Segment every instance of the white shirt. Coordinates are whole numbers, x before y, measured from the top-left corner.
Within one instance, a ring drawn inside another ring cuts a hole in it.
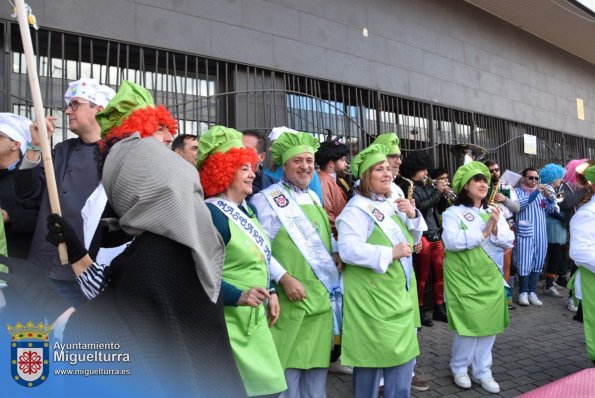
[[[582,266],[595,274],[595,197],[594,195],[589,202],[581,207],[571,219],[570,224],[570,256],[578,266]]]
[[[396,199],[405,198],[405,194],[399,186],[393,182],[391,182],[391,195],[388,199],[388,200],[392,200],[394,202]]]
[[[379,273],[385,273],[389,266],[393,262],[392,247],[366,243],[373,231],[376,224],[369,215],[359,208],[353,205],[351,200],[336,220],[336,225],[338,232],[338,244],[340,257],[344,262],[368,268]],[[415,243],[420,241],[423,231],[427,230],[427,226],[420,212],[416,208],[416,217],[412,219],[408,218],[406,214],[397,211],[398,215],[412,235]],[[382,202],[374,202],[380,211],[387,215],[392,215],[395,211],[388,199]]]
[[[497,225],[498,231],[497,235],[490,234],[489,238],[484,238],[483,233],[486,224],[479,215],[479,208],[460,205],[449,207],[443,214],[443,221],[442,219],[443,229],[442,239],[446,249],[452,251],[459,251],[472,249],[480,245],[486,239],[488,239],[497,246],[509,248],[512,247],[514,240],[514,234],[510,229],[504,217],[500,216]],[[461,220],[455,211],[463,213],[470,212],[476,217],[472,227],[471,222],[465,222],[469,229],[463,230],[460,226]]]

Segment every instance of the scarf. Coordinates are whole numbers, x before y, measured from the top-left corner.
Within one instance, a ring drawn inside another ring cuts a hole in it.
[[[171,239],[191,249],[196,272],[203,288],[212,302],[216,302],[219,294],[224,257],[224,244],[213,224],[210,213],[204,202],[203,192],[199,177],[195,168],[160,142],[151,137],[142,139],[136,134],[115,144],[106,158],[102,180],[109,202],[119,217],[119,224],[124,231],[131,235],[138,235],[146,231]],[[163,264],[164,268],[170,264]]]
[[[533,188],[526,185],[522,182],[520,183],[520,187],[525,193],[529,194],[536,190],[538,187]]]

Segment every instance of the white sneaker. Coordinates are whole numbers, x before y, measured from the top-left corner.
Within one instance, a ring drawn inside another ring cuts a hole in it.
[[[573,298],[571,297],[567,299],[567,309],[572,312],[577,312],[578,310],[578,306],[576,306]]]
[[[547,296],[555,297],[559,298],[563,297],[562,294],[560,294],[556,287],[557,286],[551,286],[551,287],[546,289],[544,286],[544,290],[543,294]]]
[[[474,379],[472,380],[480,385],[481,383],[481,387],[485,390],[490,393],[499,393],[500,389],[499,384],[495,381],[493,377],[487,377],[480,380]]]
[[[453,375],[454,381],[454,383],[458,386],[462,388],[468,389],[471,388],[471,381],[467,373],[458,373]]]
[[[525,293],[520,293],[519,296],[518,301],[519,305],[524,306],[529,306],[528,293],[524,292]]]
[[[542,302],[540,301],[535,293],[536,292],[531,292],[528,297],[529,303],[536,306],[541,306],[542,304]]]
[[[329,371],[333,373],[343,374],[348,375],[352,375],[353,373],[353,368],[348,366],[342,365],[340,361],[340,356],[336,361],[331,363],[329,367]]]

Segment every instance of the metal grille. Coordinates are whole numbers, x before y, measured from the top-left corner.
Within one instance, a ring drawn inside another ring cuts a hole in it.
[[[549,162],[564,164],[572,158],[595,158],[595,140],[576,136],[463,110],[450,108],[360,87],[183,53],[44,29],[32,33],[37,58],[42,94],[47,114],[58,116],[58,131],[53,138],[53,144],[74,136],[66,127],[67,121],[63,113],[63,94],[70,81],[85,76],[92,77],[116,89],[124,78],[145,86],[152,94],[156,104],[165,104],[179,121],[181,133],[200,134],[214,124],[233,126],[239,130],[252,129],[266,133],[274,126],[284,126],[313,133],[320,139],[341,138],[356,152],[367,146],[379,133],[396,132],[400,139],[404,155],[416,151],[424,151],[434,160],[434,166],[444,166],[452,173],[462,162],[450,149],[456,143],[474,143],[488,149],[491,156],[503,166],[517,172],[528,166],[540,167]],[[0,81],[0,109],[32,117],[32,105],[18,25],[11,21],[0,22],[4,32],[0,38],[4,51],[0,56],[4,72]],[[537,155],[524,154],[524,134],[536,136]]]

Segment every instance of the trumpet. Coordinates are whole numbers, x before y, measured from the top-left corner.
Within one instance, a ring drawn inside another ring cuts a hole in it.
[[[446,186],[446,191],[444,192],[444,196],[445,196],[447,200],[452,201],[451,202],[455,200],[457,195],[454,192],[451,186],[450,187],[450,182],[447,181],[445,182]],[[424,185],[428,187],[433,187],[431,188],[437,189],[438,180],[436,179],[430,179],[432,178],[426,176],[424,179]]]
[[[551,185],[547,184],[539,184],[538,188],[545,197],[549,200],[554,200],[558,203],[562,202],[564,200],[565,196],[564,197],[564,192],[560,190],[557,193],[556,191]]]
[[[499,192],[500,183],[500,179],[499,178],[493,186],[492,185],[492,190],[489,198],[487,202],[488,206],[496,204],[495,199],[496,194]]]

